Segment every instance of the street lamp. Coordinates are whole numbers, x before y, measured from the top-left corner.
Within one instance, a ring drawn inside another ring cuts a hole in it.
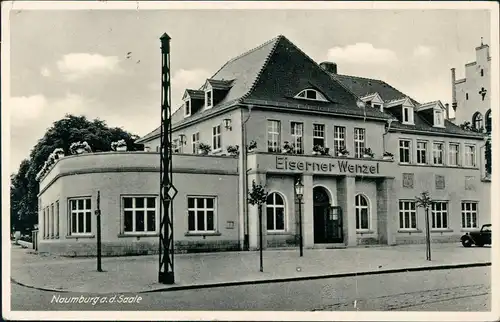
[[[301,207],[302,203],[303,191],[304,187],[300,180],[301,179],[298,179],[295,185],[295,190],[299,203],[299,233],[300,253],[301,258],[303,255],[303,245],[302,226],[302,211]]]

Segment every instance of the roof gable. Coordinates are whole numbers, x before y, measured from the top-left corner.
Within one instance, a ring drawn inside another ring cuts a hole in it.
[[[305,89],[312,88],[317,90],[325,96],[325,98],[331,102],[311,101],[306,102],[310,105],[319,104],[341,105],[354,107],[356,102],[356,97],[336,82],[332,82],[331,76],[308,56],[286,38],[281,35],[275,49],[271,54],[263,68],[258,79],[250,93],[246,98],[293,104],[300,104],[304,100],[294,98],[298,93]]]

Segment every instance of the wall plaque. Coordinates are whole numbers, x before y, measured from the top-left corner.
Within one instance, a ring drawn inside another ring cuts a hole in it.
[[[413,189],[414,183],[414,173],[403,173],[403,188],[408,188]]]
[[[439,190],[445,189],[445,177],[441,175],[436,175],[435,178],[435,185],[436,189],[441,189]]]

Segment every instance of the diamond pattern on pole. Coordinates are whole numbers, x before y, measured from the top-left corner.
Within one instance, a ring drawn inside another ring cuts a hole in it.
[[[167,193],[167,197],[171,200],[173,200],[177,194],[178,192],[178,191],[172,184],[168,184],[166,185]]]

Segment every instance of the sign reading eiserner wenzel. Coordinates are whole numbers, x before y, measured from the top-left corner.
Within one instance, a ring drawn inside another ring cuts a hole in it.
[[[300,161],[281,156],[276,156],[276,169],[281,170],[288,170],[310,172],[337,173],[348,174],[348,173],[355,174],[379,174],[379,164],[378,162],[374,165],[361,164],[347,160],[337,160],[333,162],[322,162]]]

